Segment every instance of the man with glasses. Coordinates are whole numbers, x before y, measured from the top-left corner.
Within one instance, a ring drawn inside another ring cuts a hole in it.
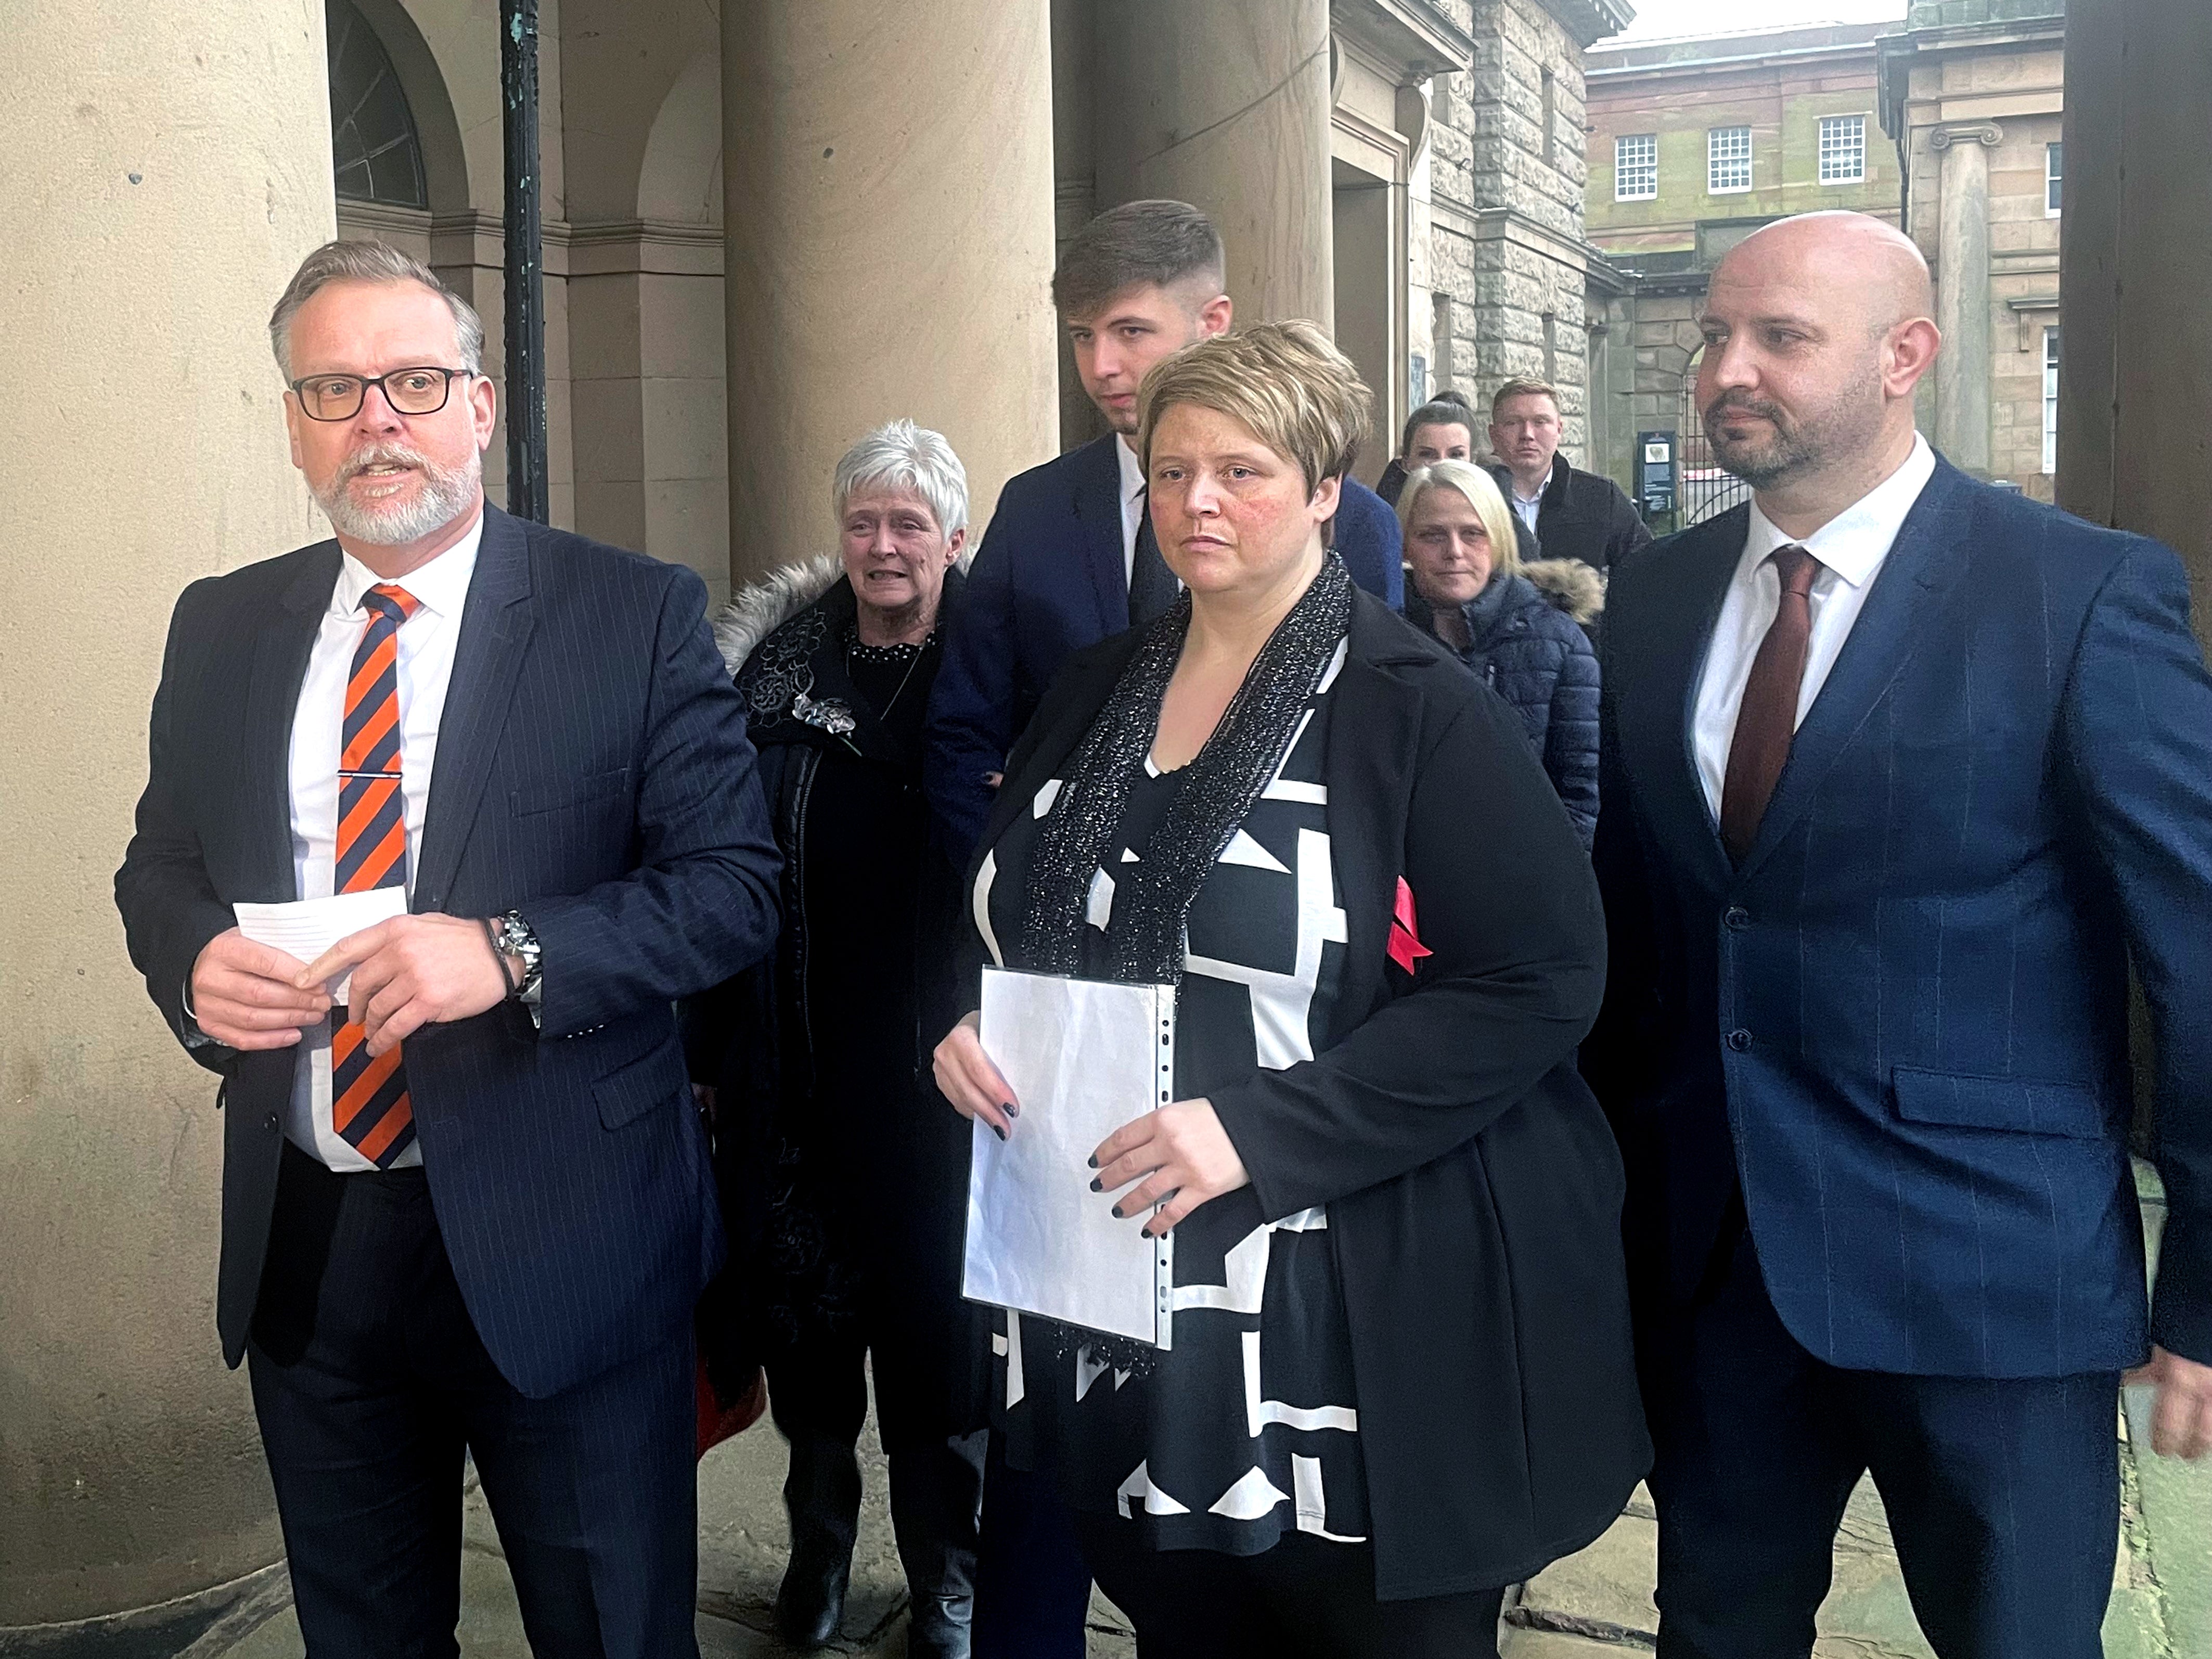
[[[116,889],[133,961],[185,1049],[223,1079],[225,1157],[218,1324],[228,1362],[247,1361],[304,1638],[319,1656],[455,1654],[464,1454],[471,1454],[501,1535],[533,1651],[558,1656],[692,1655],[696,1559],[692,1304],[722,1255],[720,1224],[670,1005],[749,966],[775,939],[778,867],[738,701],[702,622],[706,592],[695,574],[510,517],[483,501],[480,463],[495,413],[477,314],[417,261],[377,242],[333,242],[307,257],[270,319],[293,456],[337,538],[193,584],[179,600],[152,713],[149,778]],[[306,962],[241,933],[233,904],[325,899],[387,889],[396,912]]]

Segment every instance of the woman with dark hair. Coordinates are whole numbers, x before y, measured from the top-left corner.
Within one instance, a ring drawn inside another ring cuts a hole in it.
[[[1157,541],[1186,592],[1156,622],[1079,653],[1054,683],[1014,751],[969,884],[974,957],[1030,971],[1177,987],[1173,1103],[1116,1129],[1068,1176],[1151,1235],[1173,1230],[1174,1345],[1164,1351],[1013,1314],[1000,1322],[994,1413],[1015,1466],[1053,1471],[1099,1585],[1134,1621],[1142,1659],[1294,1655],[1430,1659],[1492,1654],[1502,1590],[1603,1532],[1649,1461],[1630,1352],[1617,1150],[1573,1060],[1602,991],[1604,928],[1589,866],[1513,715],[1439,647],[1352,586],[1326,535],[1370,401],[1354,371],[1314,325],[1292,321],[1204,341],[1157,366],[1144,384],[1139,437]],[[972,1014],[937,1047],[939,1085],[957,1109],[1005,1136],[1023,1133],[1022,1108],[984,1049]],[[1469,857],[1469,821],[1480,817],[1483,858]]]
[[[764,1363],[773,1419],[790,1444],[785,1495],[793,1548],[775,1607],[778,1632],[793,1647],[817,1649],[838,1635],[862,1492],[855,1451],[873,1375],[879,1433],[889,1461],[890,1516],[913,1599],[908,1652],[939,1659],[967,1655],[984,1443],[970,1373],[975,1342],[958,1284],[968,1152],[964,1129],[919,1079],[921,1012],[940,969],[950,872],[935,881],[921,775],[923,719],[945,621],[959,600],[968,512],[965,472],[944,436],[900,420],[872,432],[842,458],[833,481],[842,556],[789,568],[738,596],[716,630],[742,693],[783,863],[783,927],[775,957],[686,1009],[693,1078],[710,1098],[732,1262],[702,1303],[699,1326],[711,1382],[726,1396]]]
[[[1462,393],[1447,388],[1410,414],[1404,426],[1399,451],[1388,465],[1376,485],[1376,494],[1395,508],[1405,480],[1410,472],[1439,459],[1472,459],[1475,429],[1472,410]]]

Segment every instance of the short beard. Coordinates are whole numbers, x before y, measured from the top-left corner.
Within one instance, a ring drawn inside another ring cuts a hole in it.
[[[1723,469],[1759,490],[1768,490],[1827,467],[1864,449],[1877,433],[1883,416],[1878,386],[1872,398],[1860,398],[1855,387],[1845,386],[1798,420],[1774,404],[1744,393],[1724,392],[1701,412],[1710,451]],[[1770,422],[1772,434],[1765,438],[1730,439],[1719,430],[1723,416],[1730,410],[1761,416]]]
[[[422,539],[454,521],[472,506],[481,488],[482,456],[472,453],[465,465],[447,470],[405,446],[388,443],[368,446],[349,456],[325,488],[313,491],[319,505],[337,533],[370,546],[402,546]],[[412,501],[380,505],[356,503],[347,492],[346,484],[368,466],[383,463],[410,465],[419,470],[422,484]]]

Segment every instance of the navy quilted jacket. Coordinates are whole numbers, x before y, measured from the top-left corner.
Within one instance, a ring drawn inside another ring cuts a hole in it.
[[[1577,618],[1594,617],[1602,605],[1602,591],[1595,572],[1572,560],[1547,560],[1527,564],[1463,606],[1473,639],[1462,658],[1522,715],[1528,736],[1587,850],[1592,842],[1599,808],[1598,752],[1600,667],[1592,643]],[[1409,579],[1405,609],[1408,622],[1433,635],[1433,611]]]

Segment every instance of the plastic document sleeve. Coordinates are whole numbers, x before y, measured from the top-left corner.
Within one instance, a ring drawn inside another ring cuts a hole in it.
[[[982,1121],[974,1122],[963,1291],[971,1300],[1169,1348],[1171,1345],[1172,1237],[1146,1238],[1139,1219],[1113,1217],[1114,1197],[1091,1192],[1091,1154],[1111,1133],[1172,1099],[1175,990],[1170,986],[1112,983],[986,968],[982,978],[980,1041],[1012,1088],[1021,1110],[1005,1143]]]

